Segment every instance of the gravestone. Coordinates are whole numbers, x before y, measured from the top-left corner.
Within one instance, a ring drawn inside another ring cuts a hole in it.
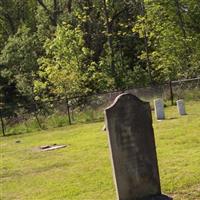
[[[157,161],[152,121],[151,111],[149,103],[142,101],[132,94],[126,94],[126,93],[118,96],[112,105],[105,110],[106,126],[108,131],[110,151],[111,153],[114,178],[117,191],[118,199],[121,200],[169,200],[170,198],[164,195],[161,195],[160,181],[159,176]]]
[[[185,106],[184,105],[184,101],[182,100],[178,100],[177,102],[176,100],[177,106],[177,108],[180,115],[186,115]]]
[[[161,120],[165,119],[164,106],[163,100],[161,99],[156,99],[155,98],[154,103],[155,116],[157,120]]]

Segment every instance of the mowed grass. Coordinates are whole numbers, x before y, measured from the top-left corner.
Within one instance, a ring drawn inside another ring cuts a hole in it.
[[[0,185],[0,199],[3,200],[100,200],[115,200],[116,198],[112,175],[111,163],[110,162],[108,145],[106,133],[101,130],[103,126],[103,122],[97,123],[75,125],[69,127],[7,137],[0,137],[1,158],[0,165],[1,176]],[[176,107],[166,107],[166,120],[161,122],[153,121],[154,128],[162,189],[163,193],[167,194],[178,200],[196,200],[200,199],[200,102],[185,103],[188,115],[181,117],[177,114]],[[38,151],[38,147],[46,144],[67,144],[67,148],[45,152]]]

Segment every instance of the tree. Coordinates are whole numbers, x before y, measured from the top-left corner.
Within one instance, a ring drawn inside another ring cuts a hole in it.
[[[58,27],[53,40],[48,39],[45,44],[44,48],[46,49],[46,55],[39,60],[40,64],[40,69],[39,76],[47,81],[43,83],[35,82],[36,86],[42,87],[42,85],[46,87],[50,87],[52,93],[63,98],[68,98],[74,96],[88,94],[95,91],[101,90],[107,86],[107,80],[101,71],[95,71],[97,65],[93,62],[88,63],[87,58],[91,56],[93,52],[86,48],[84,46],[83,34],[79,27],[74,28],[70,25],[64,24]],[[95,89],[93,87],[95,83]]]
[[[151,64],[153,79],[157,82],[174,79],[185,78],[194,76],[199,70],[194,68],[195,62],[191,59],[197,52],[195,46],[200,43],[198,41],[199,35],[194,33],[191,35],[190,29],[186,25],[186,19],[188,19],[187,12],[184,8],[187,4],[184,2],[177,0],[171,1],[167,0],[163,1],[155,1],[145,1],[146,10],[147,12],[145,16],[138,17],[138,21],[135,25],[133,30],[139,34],[141,38],[145,38],[144,29],[146,30],[146,36],[148,37],[148,41],[149,57]],[[147,59],[145,52],[142,52],[140,58],[142,60]]]
[[[1,53],[0,59],[2,63],[1,74],[2,78],[6,81],[8,86],[3,86],[3,91],[7,93],[4,104],[6,105],[6,108],[13,110],[13,114],[17,115],[18,107],[22,106],[29,112],[33,112],[37,119],[36,112],[37,111],[36,104],[36,100],[34,94],[34,80],[38,77],[36,77],[39,66],[37,62],[38,55],[41,54],[40,44],[38,39],[36,35],[32,34],[30,29],[25,26],[21,26],[23,27],[19,28],[16,34],[9,37],[7,42],[4,48]],[[12,101],[9,100],[10,97],[12,97]]]

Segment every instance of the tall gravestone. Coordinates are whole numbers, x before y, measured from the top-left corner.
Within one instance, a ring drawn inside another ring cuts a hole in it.
[[[157,120],[161,120],[165,119],[164,106],[163,100],[161,99],[155,99],[154,102],[155,116]]]
[[[106,120],[106,126],[109,134],[109,144],[111,153],[114,176],[118,197],[119,200],[150,200],[171,199],[161,194],[160,182],[157,161],[152,121],[151,111],[149,103],[141,101],[135,96],[131,94],[122,94],[117,97],[112,105],[105,110]]]
[[[176,102],[177,104],[177,108],[180,115],[186,115],[185,107],[184,102],[182,99],[181,100],[177,100]]]

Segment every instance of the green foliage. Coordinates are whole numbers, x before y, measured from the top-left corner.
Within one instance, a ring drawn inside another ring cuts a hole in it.
[[[134,27],[133,31],[139,34],[141,38],[148,37],[148,42],[147,46],[149,53],[149,58],[151,63],[152,71],[155,80],[159,82],[163,80],[178,79],[191,77],[195,77],[200,71],[200,67],[196,65],[200,62],[198,58],[200,46],[199,39],[200,35],[198,31],[194,32],[191,28],[187,23],[188,18],[187,13],[194,9],[194,4],[190,3],[190,7],[188,3],[177,0],[171,1],[166,0],[164,1],[145,1],[146,10],[146,14],[142,16],[139,16],[137,22]],[[147,54],[144,50],[140,55],[140,59],[143,60],[147,59]]]
[[[19,123],[11,126],[9,125],[7,125],[6,132],[6,136],[13,135],[24,134],[32,132],[41,130],[39,126],[38,125],[37,120],[36,122],[35,118],[30,118],[29,120],[22,122]]]
[[[18,31],[14,34],[9,36],[5,46],[2,50],[0,55],[1,65],[1,103],[3,104],[1,112],[2,116],[6,122],[12,117],[20,116],[22,111],[28,110],[30,112],[35,112],[35,105],[31,105],[34,103],[34,95],[33,90],[34,86],[33,83],[36,78],[38,67],[37,58],[41,51],[40,44],[36,35],[31,33],[31,29],[24,25],[24,26],[18,28]]]
[[[200,72],[200,10],[198,0],[130,0],[123,1],[119,0],[114,1],[108,0],[93,1],[89,0],[82,1],[62,0],[5,0],[0,2],[0,97],[1,111],[5,121],[12,116],[17,116],[24,110],[37,114],[44,108],[43,101],[48,108],[52,106],[49,100],[62,99],[66,101],[70,96],[88,95],[114,89],[123,89],[138,86],[148,86],[155,83],[159,84],[172,79],[179,79],[199,76]],[[32,108],[26,108],[30,103]]]
[[[3,66],[5,66],[5,67],[1,72],[2,77],[6,78],[8,79],[10,84],[15,84],[19,92],[24,95],[30,96],[33,92],[33,83],[34,77],[38,69],[37,57],[40,50],[37,48],[40,46],[37,39],[36,35],[32,35],[30,29],[25,26],[20,27],[15,35],[9,37],[7,42],[4,48],[1,53],[1,57],[0,58]]]
[[[6,130],[6,134],[7,136],[11,135],[15,135],[29,133],[36,131],[40,131],[42,130],[38,123],[38,122],[34,116],[30,116],[28,120],[24,120],[20,122],[13,125],[11,124],[7,124]],[[47,117],[40,115],[38,115],[39,121],[43,129],[49,129],[54,128],[67,126],[68,124],[67,116],[60,113],[55,113],[51,115],[50,115]]]
[[[103,121],[104,119],[103,113],[101,109],[101,111],[90,108],[87,108],[83,110],[83,111],[75,113],[74,116],[76,124],[77,123],[86,123],[90,122],[90,123],[94,122]]]
[[[49,87],[51,91],[54,95],[59,96],[63,98],[67,98],[73,96],[87,94],[107,87],[107,79],[105,75],[99,69],[97,72],[97,66],[95,62],[91,62],[88,57],[92,56],[92,52],[84,46],[83,33],[79,27],[75,28],[66,24],[61,25],[63,26],[58,26],[53,39],[47,39],[44,46],[46,50],[46,55],[39,59],[40,67],[39,75],[42,79],[47,81],[40,83],[42,82],[35,81],[35,92],[40,91],[40,88]]]

